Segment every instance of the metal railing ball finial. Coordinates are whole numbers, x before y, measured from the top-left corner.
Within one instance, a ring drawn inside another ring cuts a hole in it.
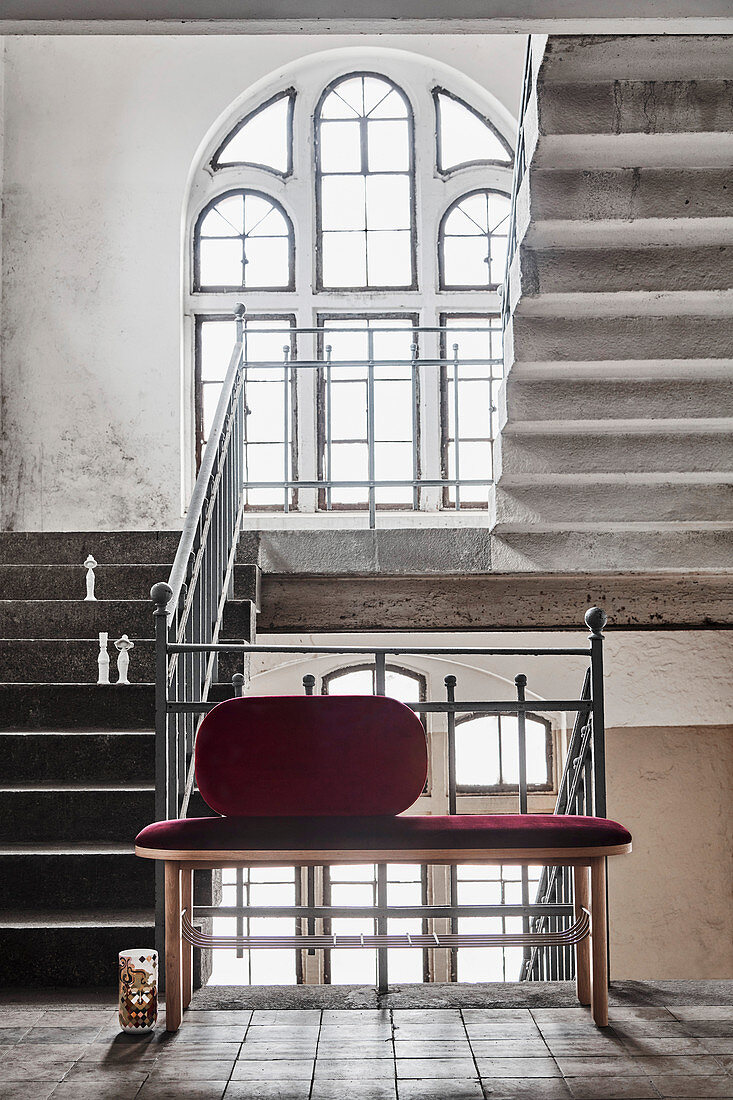
[[[158,582],[152,586],[150,593],[150,597],[156,608],[156,613],[165,613],[173,596],[173,591],[169,584],[165,582]]]
[[[527,675],[520,673],[515,676],[514,681],[517,688],[522,688],[526,687],[527,681]]]
[[[591,632],[591,637],[602,637],[602,632],[606,625],[608,620],[607,616],[603,610],[597,607],[592,607],[586,611],[584,618],[586,624]]]
[[[303,686],[307,695],[313,695],[316,681],[315,676],[311,674],[305,674],[302,679]]]
[[[236,303],[234,310],[234,316],[239,319],[243,318],[246,312],[246,306],[242,303]]]

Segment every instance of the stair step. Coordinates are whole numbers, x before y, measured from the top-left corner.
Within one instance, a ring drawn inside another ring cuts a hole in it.
[[[128,686],[104,685],[50,684],[0,684],[0,730],[108,730],[129,729],[153,730],[154,725],[154,685],[132,684]]]
[[[733,469],[733,447],[730,435],[713,433],[687,434],[604,433],[600,440],[592,432],[555,434],[504,432],[495,442],[495,478],[502,484],[510,484],[509,478],[517,475],[524,479],[534,474],[577,473],[638,473],[649,475],[673,472],[730,473]]]
[[[594,417],[584,418],[563,417],[556,419],[516,420],[512,418],[504,427],[504,434],[523,435],[592,435],[604,437],[609,434],[640,435],[661,434],[672,435],[682,433],[688,436],[710,434],[727,435],[733,428],[733,418],[719,417],[696,418],[692,417],[656,417],[632,418],[621,417],[609,418],[605,414]]]
[[[541,82],[538,96],[541,130],[543,134],[626,134],[631,133],[654,134],[668,132],[689,134],[705,132],[728,131],[733,113],[733,80],[667,80],[659,79],[627,80],[615,78],[595,83],[585,83],[580,90],[576,83]]]
[[[140,783],[150,781],[154,774],[154,734],[150,732],[113,731],[105,732],[80,732],[32,732],[16,733],[0,732],[0,758],[3,762],[2,781],[7,784],[36,782],[47,783],[73,775],[81,781],[96,782]]]
[[[570,527],[577,530],[581,524],[586,529],[642,529],[659,530],[665,525],[698,529],[704,527],[733,528],[733,483],[716,484],[629,484],[625,482],[548,485],[516,485],[497,487],[494,503],[496,523],[494,534],[510,530],[552,530]]]
[[[667,416],[698,418],[713,417],[725,410],[733,410],[733,376],[707,380],[673,377],[640,380],[634,379],[619,380],[557,377],[552,380],[527,378],[511,370],[505,384],[505,403],[512,423],[527,421],[552,420],[629,419],[643,409],[646,417],[653,420]]]
[[[0,843],[13,843],[18,841],[18,822],[23,821],[23,841],[34,843],[48,841],[50,833],[54,842],[65,841],[98,843],[107,841],[133,843],[138,832],[154,820],[154,789],[152,784],[127,785],[95,784],[20,783],[13,786],[5,785],[0,790]],[[193,792],[189,816],[214,816],[199,794]]]
[[[733,318],[654,316],[648,317],[584,317],[581,324],[568,317],[523,317],[519,323],[513,325],[508,348],[508,359],[536,362],[630,360],[695,359],[703,349],[710,360],[717,356],[729,362],[733,340]]]
[[[693,248],[669,246],[661,248],[597,249],[565,248],[532,249],[525,246],[520,251],[522,297],[550,294],[606,294],[663,292],[668,293],[721,291],[733,288],[733,247],[721,245]]]
[[[544,84],[549,82],[595,84],[601,81],[631,80],[638,81],[678,81],[697,80],[702,73],[706,80],[730,79],[730,35],[699,35],[631,34],[627,35],[552,35],[548,40],[541,66],[541,79]],[[584,89],[579,89],[578,94],[582,96]]]
[[[65,600],[46,600],[0,599],[0,635],[6,638],[16,637],[29,638],[95,638],[101,630],[108,632],[111,640],[125,633],[133,640],[153,638],[153,609],[151,601],[137,599],[101,600],[93,602]]]
[[[519,573],[556,573],[558,560],[563,562],[563,573],[612,572],[624,573],[731,572],[731,538],[729,532],[711,531],[588,531],[576,530],[569,526],[566,530],[558,532],[525,532],[497,534],[491,539],[493,568],[498,572]],[[724,627],[733,613],[731,594],[733,587],[728,585],[702,623],[698,614],[691,628],[696,629],[701,626]],[[661,614],[660,625],[664,625],[667,616]],[[679,621],[674,624],[681,629],[685,624]]]
[[[16,565],[0,564],[0,600],[54,600],[84,601],[86,594],[86,569],[79,564],[71,565]],[[95,595],[98,601],[121,600],[149,600],[149,592],[153,584],[161,580],[167,580],[169,567],[159,564],[123,565],[100,565],[95,570]]]
[[[709,166],[699,171],[725,170],[733,159],[733,134],[714,132],[685,133],[683,142],[681,133],[636,133],[550,134],[538,136],[533,161],[538,168],[595,170],[626,169],[633,165],[633,170],[667,172],[684,169],[698,170],[699,165]]]
[[[0,665],[4,682],[25,683],[63,682],[83,685],[96,684],[98,672],[97,660],[99,649],[98,639],[14,639],[0,639]],[[130,654],[128,677],[132,684],[152,682],[155,674],[154,641],[142,641],[135,639],[135,649]],[[117,653],[111,643],[108,647],[110,659],[110,677],[113,682],[117,677],[116,661]]]
[[[145,531],[39,532],[0,532],[0,562],[11,564],[51,565],[66,564],[79,566],[90,554],[101,564],[160,563],[167,566],[169,571],[180,541],[180,531]]]

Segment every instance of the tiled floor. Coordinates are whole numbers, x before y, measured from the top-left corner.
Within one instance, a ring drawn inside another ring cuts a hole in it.
[[[582,1008],[492,1008],[324,1010],[189,1010],[178,1034],[168,1036],[161,1028],[146,1036],[121,1035],[112,1008],[25,1003],[0,1005],[0,1100],[222,1100],[431,1100],[564,1100],[632,1100],[636,1098],[733,1098],[733,1006],[611,1007],[611,1027],[598,1030]]]

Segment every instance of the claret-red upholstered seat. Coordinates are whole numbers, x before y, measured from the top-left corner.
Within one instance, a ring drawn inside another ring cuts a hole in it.
[[[183,981],[181,986],[181,909],[190,910],[194,867],[245,866],[256,863],[297,865],[378,862],[474,863],[508,862],[574,866],[576,911],[590,910],[593,967],[586,938],[577,943],[578,994],[582,1004],[592,1003],[595,1022],[607,1023],[605,891],[605,857],[631,851],[631,835],[622,825],[606,819],[545,814],[432,816],[401,815],[415,803],[424,788],[427,772],[427,748],[422,724],[412,710],[393,699],[377,696],[237,697],[212,708],[199,728],[195,750],[196,779],[201,795],[218,816],[155,822],[143,829],[136,839],[136,854],[166,862],[166,982],[167,1028],[175,1031],[191,994],[190,944],[183,953]],[[587,867],[591,868],[592,892],[589,900]]]

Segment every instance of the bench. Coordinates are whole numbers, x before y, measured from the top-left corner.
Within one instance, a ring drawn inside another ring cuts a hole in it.
[[[165,863],[165,991],[167,1031],[176,1031],[192,994],[192,946],[253,948],[438,947],[556,944],[575,944],[577,993],[580,1004],[592,1006],[593,1019],[600,1027],[608,1023],[606,896],[606,858],[631,851],[631,835],[622,825],[604,818],[546,814],[428,816],[403,813],[418,800],[428,775],[425,732],[417,714],[401,703],[383,696],[237,697],[215,706],[205,717],[196,737],[195,762],[198,791],[219,816],[158,821],[144,828],[136,838],[136,855]],[[221,938],[206,935],[193,927],[193,870],[258,865],[301,866],[400,862],[431,864],[503,864],[568,866],[573,868],[575,921],[561,932],[411,934],[362,936],[319,935]]]

